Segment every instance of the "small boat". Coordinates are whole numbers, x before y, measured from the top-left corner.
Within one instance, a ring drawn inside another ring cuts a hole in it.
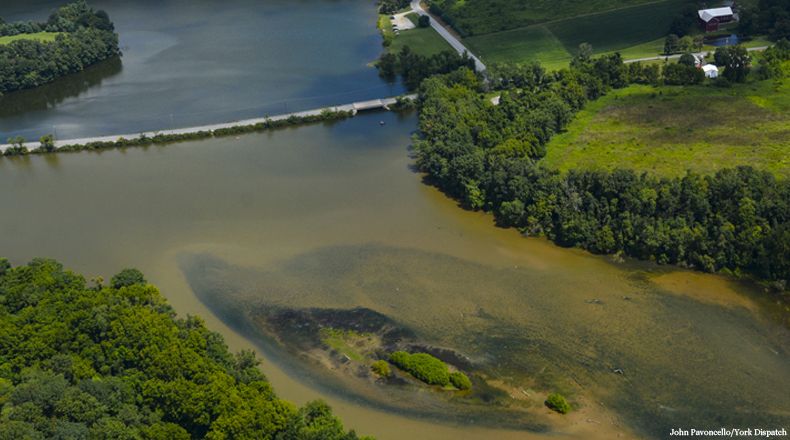
[[[384,121],[380,121],[380,125],[382,125],[382,126],[386,124],[386,122]]]

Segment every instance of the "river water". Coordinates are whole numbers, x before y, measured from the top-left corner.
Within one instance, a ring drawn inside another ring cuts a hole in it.
[[[263,367],[280,396],[299,404],[318,397],[327,398],[349,428],[384,439],[544,439],[547,434],[497,428],[484,420],[440,420],[391,410],[319,382],[298,368],[297,362],[244,330],[245,311],[260,304],[301,308],[371,308],[410,328],[431,343],[459,351],[475,362],[497,362],[509,369],[549,369],[583,387],[584,400],[601,425],[589,424],[579,413],[565,417],[543,414],[554,438],[609,438],[624,437],[668,438],[670,428],[787,428],[790,424],[790,347],[787,310],[751,284],[640,262],[616,262],[495,227],[491,215],[465,211],[425,182],[414,170],[408,144],[417,124],[417,114],[378,112],[345,120],[240,136],[150,147],[0,159],[0,250],[16,265],[38,256],[50,256],[89,278],[100,275],[107,279],[125,267],[137,267],[160,289],[180,314],[199,314],[226,337],[232,349],[257,348],[267,356]],[[105,84],[102,79],[40,115],[39,125],[71,105],[90,107],[84,95]]]
[[[120,36],[123,58],[87,68],[85,72],[60,79],[57,83],[0,97],[0,140],[20,134],[31,140],[52,132],[62,139],[167,129],[254,118],[384,97],[405,92],[403,85],[386,83],[367,64],[376,60],[382,51],[380,33],[375,27],[377,17],[374,2],[355,0],[324,1],[246,0],[213,1],[201,0],[146,0],[140,1],[97,0],[89,2],[93,8],[107,10]],[[29,0],[1,3],[0,14],[7,21],[45,21],[52,9],[64,5],[63,1]]]

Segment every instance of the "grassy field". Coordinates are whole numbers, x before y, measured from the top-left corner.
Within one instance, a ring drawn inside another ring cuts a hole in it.
[[[532,0],[528,2],[521,0],[434,0],[444,11],[454,18],[458,25],[471,36],[479,36],[491,33],[514,29],[566,18],[624,7],[647,3],[652,0]]]
[[[4,45],[16,40],[29,39],[37,39],[43,41],[55,41],[55,37],[59,34],[57,33],[43,32],[31,34],[22,34],[14,36],[10,36],[0,37],[0,44]]]
[[[746,165],[768,170],[784,178],[790,177],[790,95],[785,91],[777,91],[770,80],[751,84],[736,85],[731,88],[718,88],[710,86],[681,87],[667,87],[657,90],[647,86],[634,86],[613,92],[598,101],[592,103],[579,114],[566,133],[555,136],[547,147],[546,165],[563,170],[574,168],[606,168],[623,167],[668,176],[682,175],[688,170],[709,174],[721,168]]]
[[[517,30],[464,39],[463,43],[475,54],[483,57],[484,62],[489,61],[514,61],[523,62],[535,60],[546,61],[569,61],[572,56],[554,36],[550,31],[543,26],[535,26]]]
[[[395,36],[392,28],[392,24],[388,15],[381,15],[379,18],[379,29],[383,30],[386,35],[392,35],[394,38],[393,43],[388,50],[396,53],[400,52],[401,48],[407,44],[412,50],[412,51],[420,55],[429,56],[447,50],[455,51],[432,27],[422,28],[417,27],[399,32],[400,36]],[[416,14],[406,15],[416,26],[418,18]]]
[[[658,55],[663,49],[664,37],[672,20],[683,5],[684,0],[668,0],[661,2],[648,4],[578,17],[530,27],[465,39],[463,41],[477,56],[482,55],[484,60],[520,62],[539,60],[549,68],[566,67],[582,42],[592,43],[595,54],[628,50],[635,54],[632,58],[638,58]]]

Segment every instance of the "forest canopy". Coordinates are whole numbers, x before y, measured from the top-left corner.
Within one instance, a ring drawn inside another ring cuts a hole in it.
[[[314,401],[299,409],[289,402],[279,399],[258,366],[260,362],[253,351],[229,352],[222,336],[209,330],[198,316],[175,320],[175,312],[155,287],[147,284],[142,276],[128,269],[116,280],[134,278],[131,283],[113,283],[117,288],[99,285],[88,289],[84,277],[66,270],[55,260],[37,257],[27,265],[13,268],[5,258],[0,262],[0,440],[36,439],[111,440],[267,439],[286,440],[306,439],[353,440],[359,439],[353,431],[345,432],[342,423],[324,401]]]
[[[41,32],[58,33],[54,41],[44,42],[37,39],[19,39],[0,46],[0,96],[4,93],[34,87],[51,82],[64,75],[81,71],[86,67],[116,55],[119,51],[119,37],[114,32],[114,26],[105,10],[94,11],[82,0],[53,11],[46,22],[25,22],[7,23],[0,18],[0,36],[13,36],[23,34],[35,34]]]
[[[470,208],[494,212],[500,224],[517,228],[525,235],[544,235],[561,246],[577,247],[604,254],[621,252],[642,259],[694,267],[704,271],[747,275],[770,282],[783,291],[790,276],[790,182],[777,179],[773,174],[746,166],[721,170],[712,175],[687,174],[678,178],[659,177],[626,169],[572,169],[564,173],[540,164],[549,138],[562,131],[588,101],[594,100],[611,90],[634,83],[653,84],[673,81],[676,75],[671,69],[687,68],[676,64],[662,72],[656,65],[624,64],[617,54],[579,63],[572,68],[548,73],[537,63],[525,65],[491,65],[484,84],[464,69],[425,80],[421,86],[424,102],[414,146],[418,165],[436,185],[464,202]],[[491,88],[502,90],[499,105],[493,105],[481,92]]]

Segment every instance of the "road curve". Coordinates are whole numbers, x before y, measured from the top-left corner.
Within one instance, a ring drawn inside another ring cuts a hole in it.
[[[430,17],[430,21],[431,27],[435,30],[461,55],[466,52],[474,59],[476,68],[477,71],[481,72],[486,69],[485,65],[475,56],[458,40],[444,28],[420,6],[420,0],[412,0],[411,5],[412,9],[419,15],[425,15]]]

